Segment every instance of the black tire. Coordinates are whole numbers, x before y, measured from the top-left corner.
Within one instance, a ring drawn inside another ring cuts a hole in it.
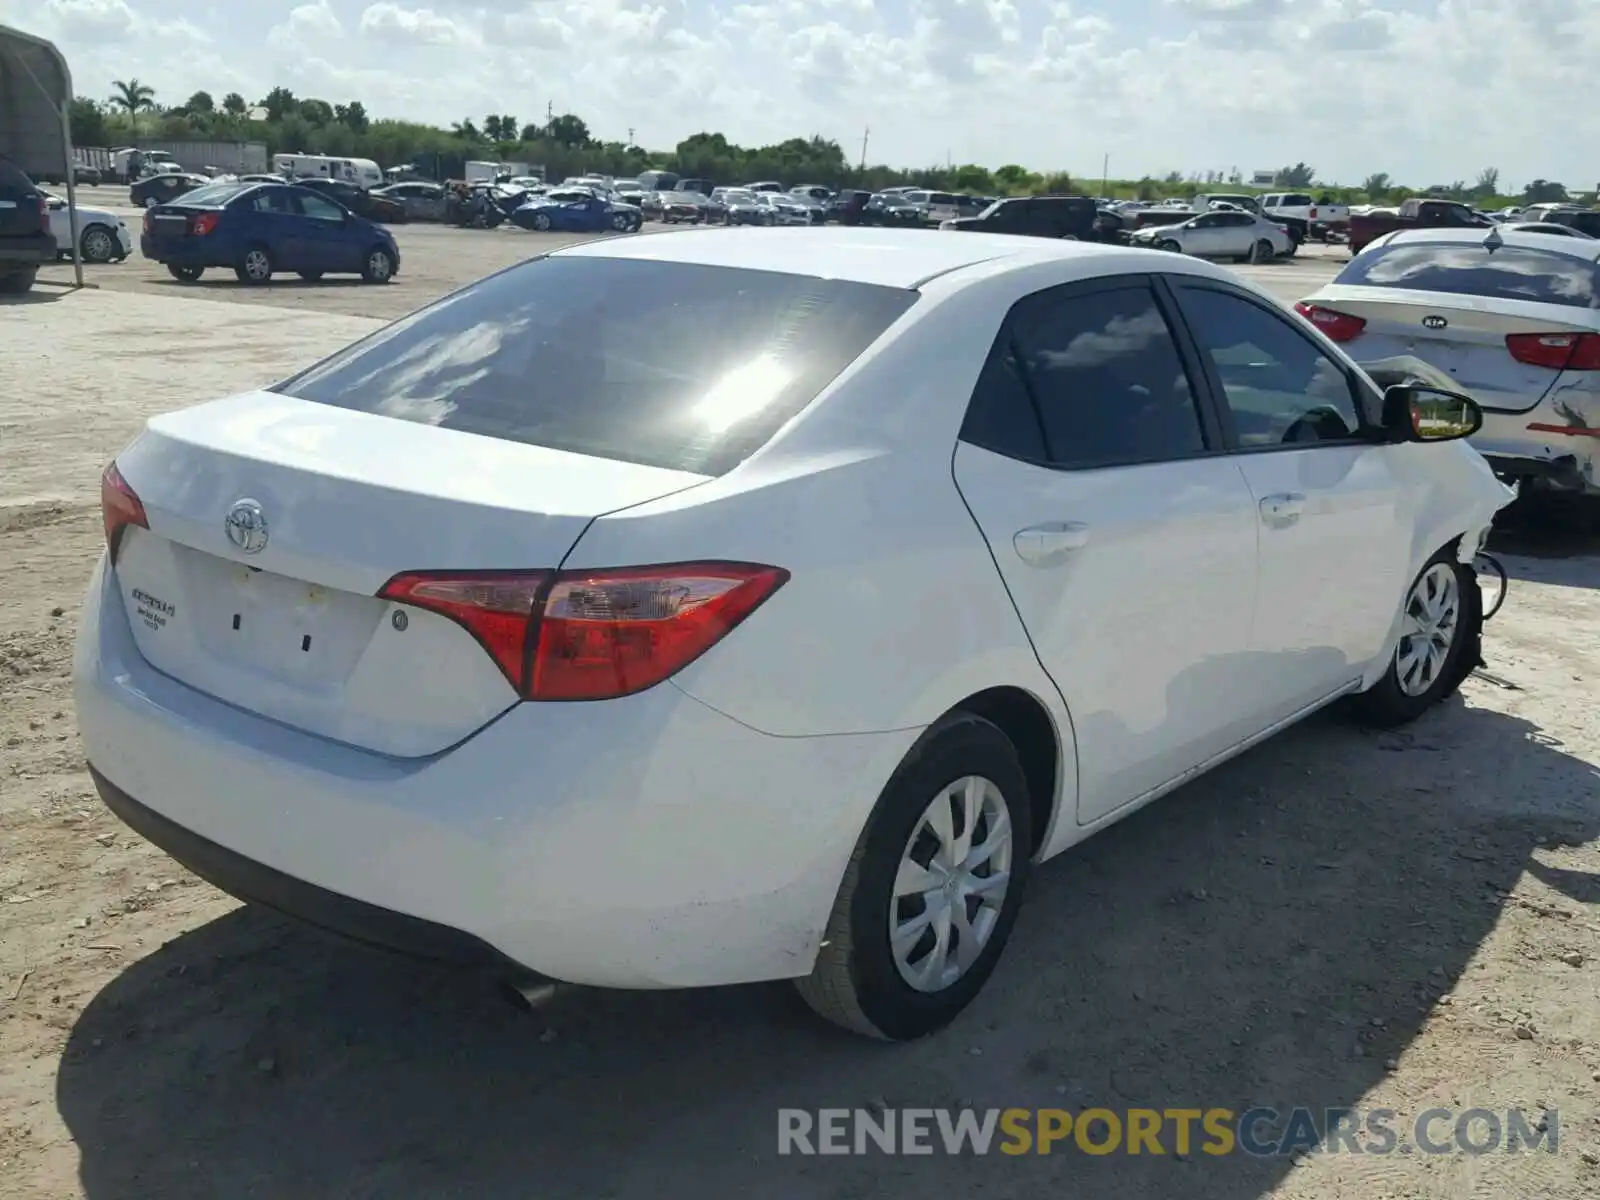
[[[263,244],[257,243],[247,247],[235,267],[236,276],[241,282],[254,286],[261,286],[270,282],[275,266],[270,250]]]
[[[297,273],[300,278],[308,282],[318,282],[323,276],[325,272],[319,271],[301,271]]]
[[[1030,870],[1032,838],[1028,785],[1013,744],[997,726],[975,715],[956,712],[924,733],[885,787],[847,865],[811,975],[794,981],[800,994],[817,1014],[848,1030],[880,1040],[909,1040],[934,1032],[954,1019],[979,993],[1001,955],[1022,902]],[[1012,841],[1010,877],[996,923],[978,959],[954,982],[941,991],[919,991],[902,979],[890,946],[889,923],[895,878],[904,852],[932,799],[964,776],[980,776],[996,785],[1010,820]]]
[[[532,224],[535,231],[542,232],[548,232],[551,228],[552,223],[550,216],[546,213],[536,213],[532,220]]]
[[[176,280],[187,283],[198,281],[204,273],[204,268],[192,266],[181,266],[169,264],[167,268],[170,275]]]
[[[1275,254],[1271,243],[1265,239],[1260,239],[1253,245],[1247,261],[1253,265],[1271,262],[1274,258]]]
[[[92,224],[80,231],[80,253],[83,261],[98,264],[109,263],[120,256],[120,243],[114,231],[103,224]]]
[[[1472,670],[1482,664],[1482,594],[1475,569],[1470,565],[1457,562],[1454,543],[1435,554],[1408,587],[1403,603],[1406,612],[1412,609],[1423,581],[1438,567],[1445,566],[1453,572],[1459,603],[1448,650],[1428,686],[1414,693],[1402,686],[1400,659],[1408,637],[1402,634],[1384,676],[1369,690],[1353,698],[1354,713],[1365,724],[1380,728],[1394,728],[1414,721],[1433,706],[1456,692]]]
[[[29,266],[0,274],[0,295],[20,295],[28,293],[34,285],[37,275],[37,266]]]
[[[392,280],[396,266],[393,255],[386,247],[378,246],[370,249],[364,258],[361,274],[363,281],[370,284],[386,284]]]
[[[1162,239],[1155,244],[1157,249],[1173,253],[1183,253],[1181,244],[1175,240],[1171,239]]]

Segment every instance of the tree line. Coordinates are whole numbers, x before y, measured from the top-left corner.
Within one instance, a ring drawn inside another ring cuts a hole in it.
[[[178,104],[162,104],[154,87],[135,78],[114,82],[111,96],[103,101],[78,96],[71,108],[72,141],[79,146],[131,145],[143,140],[260,141],[270,154],[300,152],[372,159],[385,167],[413,164],[438,178],[459,177],[465,161],[485,158],[539,165],[554,179],[591,172],[625,178],[656,168],[730,184],[770,178],[790,186],[809,183],[877,189],[901,184],[991,196],[1083,192],[1152,201],[1216,190],[1264,191],[1244,183],[1240,171],[1171,172],[1161,177],[1105,180],[1008,164],[993,170],[974,164],[904,168],[850,162],[838,141],[817,135],[756,147],[739,146],[720,133],[695,132],[667,153],[594,137],[584,119],[573,113],[549,114],[544,122],[522,123],[514,114],[498,113],[454,122],[449,128],[371,117],[360,101],[333,103],[277,87],[252,104],[236,91],[217,99],[202,89]],[[1385,173],[1370,174],[1358,187],[1319,185],[1314,167],[1302,162],[1278,170],[1273,189],[1314,190],[1342,203],[1395,202],[1428,190],[1403,187]],[[1518,195],[1501,195],[1498,170],[1488,167],[1471,186],[1460,180],[1431,191],[1487,205],[1567,199],[1560,183],[1536,179]]]

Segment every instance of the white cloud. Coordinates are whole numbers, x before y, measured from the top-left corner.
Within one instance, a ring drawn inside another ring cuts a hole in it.
[[[392,3],[384,2],[370,5],[361,14],[359,28],[362,34],[380,42],[437,46],[452,46],[468,44],[475,41],[457,21],[426,8],[408,9]]]
[[[1131,5],[1119,0],[378,0],[262,0],[250,5],[184,0],[0,0],[0,19],[54,38],[66,50],[80,92],[105,95],[112,79],[137,75],[168,101],[198,89],[261,96],[278,83],[337,103],[360,98],[370,113],[447,123],[493,111],[538,118],[548,106],[581,114],[598,135],[666,148],[697,130],[720,130],[742,144],[821,134],[838,139],[856,158],[864,127],[871,125],[869,158],[911,165],[946,159],[1098,173],[1105,153],[1115,174],[1266,168],[1305,159],[1326,178],[1353,181],[1376,170],[1419,184],[1466,178],[1493,164],[1510,183],[1541,176],[1592,187],[1597,170],[1587,152],[1600,138],[1600,107],[1584,103],[1600,53],[1600,4],[1593,0],[1171,0]],[[1531,112],[1561,114],[1555,123],[1508,119]]]

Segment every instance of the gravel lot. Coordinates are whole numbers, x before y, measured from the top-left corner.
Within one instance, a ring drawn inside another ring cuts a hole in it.
[[[349,946],[235,903],[181,871],[102,810],[83,771],[67,676],[80,592],[99,547],[97,472],[150,414],[273,380],[449,288],[559,242],[554,236],[402,227],[403,274],[388,288],[296,281],[250,290],[229,279],[182,288],[144,260],[88,270],[93,291],[44,286],[0,316],[0,1000],[0,1196],[93,1198],[340,1197],[900,1197],[932,1186],[955,1196],[1361,1200],[1407,1197],[1579,1200],[1600,1190],[1600,722],[1600,547],[1511,528],[1500,537],[1514,584],[1486,639],[1489,670],[1446,707],[1398,735],[1362,732],[1330,714],[1278,737],[1046,867],[987,995],[950,1031],[914,1046],[874,1047],[818,1026],[781,985],[681,994],[567,993],[534,1017],[514,1012],[479,982]],[[1559,1154],[1473,1157],[1313,1155],[1305,1161],[1150,1157],[778,1158],[777,1108],[871,1106],[1389,1107],[1406,1120],[1433,1106],[1559,1109]],[[1292,264],[1245,270],[1288,301],[1329,277],[1345,252],[1314,250]]]

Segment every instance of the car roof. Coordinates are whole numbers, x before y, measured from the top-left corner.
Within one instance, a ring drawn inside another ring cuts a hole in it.
[[[1523,231],[1498,225],[1490,228],[1452,229],[1444,228],[1401,230],[1390,235],[1379,248],[1413,244],[1482,245],[1491,232],[1498,234],[1502,244],[1507,246],[1556,252],[1591,261],[1600,261],[1600,239],[1553,236],[1545,232]]]
[[[1019,268],[1047,261],[1093,260],[1097,274],[1155,270],[1150,250],[1104,244],[1008,235],[849,227],[818,226],[803,230],[754,228],[733,236],[719,229],[654,234],[581,243],[552,252],[558,256],[622,258],[759,270],[913,289],[930,279],[976,265],[1003,260]],[[1224,269],[1192,259],[1182,260],[1184,272],[1232,279]],[[1163,257],[1161,269],[1172,269],[1173,260]]]

